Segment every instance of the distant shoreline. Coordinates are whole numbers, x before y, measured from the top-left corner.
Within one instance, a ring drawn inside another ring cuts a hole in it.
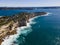
[[[21,9],[28,10],[39,9],[60,9],[60,6],[53,6],[49,7],[0,7],[0,10],[5,10],[16,9],[20,9],[23,10]]]

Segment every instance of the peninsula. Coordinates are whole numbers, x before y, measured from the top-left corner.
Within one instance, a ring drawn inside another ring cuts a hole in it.
[[[26,26],[27,22],[29,22],[29,19],[35,17],[35,16],[39,16],[47,14],[46,12],[32,12],[34,13],[21,12],[21,13],[10,16],[4,16],[0,17],[0,45],[1,45],[1,44],[4,40],[3,39],[7,36],[13,35],[17,33],[16,30],[17,32],[17,27]]]

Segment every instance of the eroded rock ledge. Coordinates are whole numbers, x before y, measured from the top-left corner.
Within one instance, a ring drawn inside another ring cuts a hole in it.
[[[17,27],[26,26],[26,23],[29,22],[29,19],[35,17],[36,16],[40,16],[46,14],[46,12],[39,12],[29,13],[24,12],[10,16],[6,16],[0,17],[0,45],[1,45],[2,41],[4,41],[3,38],[7,37],[5,36],[13,35],[17,33],[16,30]]]

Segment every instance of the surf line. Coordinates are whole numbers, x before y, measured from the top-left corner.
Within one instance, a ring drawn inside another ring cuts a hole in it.
[[[33,18],[29,19],[29,23],[27,23],[27,26],[22,26],[22,27],[19,27],[17,28],[17,34],[11,35],[9,37],[7,36],[7,37],[5,37],[5,38],[1,45],[12,45],[13,44],[13,45],[18,45],[18,44],[14,44],[13,42],[15,41],[17,41],[17,39],[21,34],[27,34],[28,31],[30,33],[32,31],[32,29],[31,30],[24,30],[25,28],[31,28],[31,24],[35,24],[36,22],[33,22],[34,19],[42,16],[48,16],[50,13],[48,13],[44,15],[34,17]],[[22,31],[23,30],[23,31]]]

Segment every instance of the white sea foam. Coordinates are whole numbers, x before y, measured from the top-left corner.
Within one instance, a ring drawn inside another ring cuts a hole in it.
[[[32,20],[29,20],[29,23],[27,23],[27,26],[19,27],[17,29],[17,34],[12,35],[8,36],[3,39],[4,40],[1,45],[12,45],[15,40],[16,42],[16,39],[20,36],[18,35],[25,34],[27,35],[27,32],[31,32],[33,30],[23,30],[26,28],[30,28],[31,27],[30,24]],[[16,45],[18,44],[13,44]]]
[[[19,45],[18,44],[14,44],[13,42],[18,40],[16,39],[20,36],[18,35],[25,34],[26,35],[32,31],[30,23],[31,24],[35,24],[35,22],[33,22],[34,19],[40,16],[36,16],[36,17],[29,19],[29,23],[27,23],[27,26],[19,27],[17,29],[17,34],[12,35],[5,37],[5,38],[1,45],[13,45],[11,44],[15,45]],[[49,13],[45,15],[42,16],[48,16],[46,15],[51,14]],[[24,30],[27,28],[28,28],[28,30]]]
[[[23,33],[24,34],[28,32],[29,31],[30,33],[31,29],[30,31],[28,30],[23,30],[26,28],[30,27],[29,23],[27,23],[27,26],[19,27],[17,29],[17,34],[11,35],[8,37],[9,36],[5,37],[5,38],[1,45],[13,45],[11,44],[17,45],[13,43],[15,40],[16,42],[16,40],[19,36],[20,35]]]

